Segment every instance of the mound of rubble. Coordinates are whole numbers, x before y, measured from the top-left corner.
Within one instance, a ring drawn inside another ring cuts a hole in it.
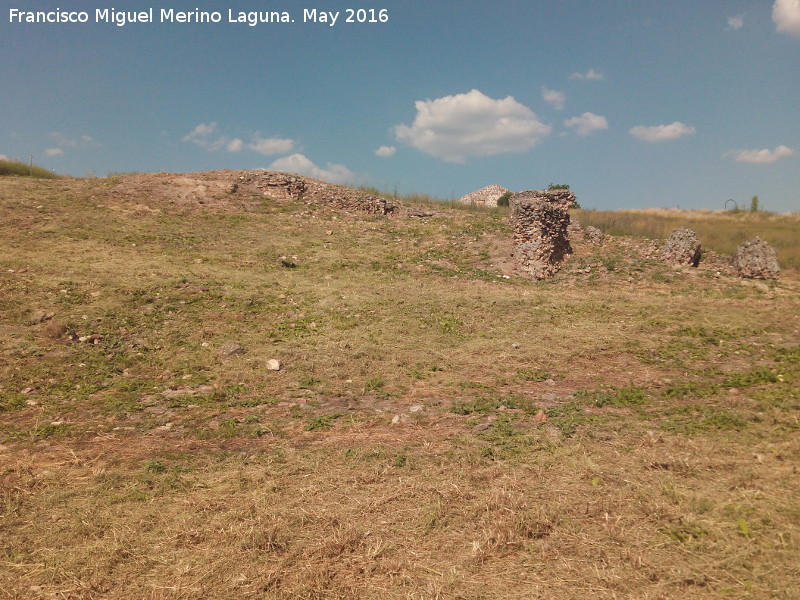
[[[738,276],[746,278],[778,280],[780,269],[775,250],[766,242],[757,237],[752,240],[744,242],[738,246],[732,258],[732,267]]]
[[[689,265],[695,267],[699,264],[701,256],[701,244],[695,232],[687,228],[676,228],[671,234],[660,253],[660,259],[670,264],[677,265]]]

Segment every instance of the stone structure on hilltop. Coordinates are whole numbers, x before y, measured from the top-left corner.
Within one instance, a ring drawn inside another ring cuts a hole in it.
[[[499,185],[490,185],[479,190],[475,191],[460,198],[459,202],[464,204],[477,206],[492,207],[496,207],[498,198],[511,191]]]
[[[317,180],[285,173],[264,171],[251,171],[239,178],[242,183],[252,184],[266,196],[279,200],[304,200],[310,203],[323,203],[339,209],[348,210],[355,210],[372,214],[388,215],[395,211],[395,206],[385,198],[361,192],[339,185],[330,184]]]
[[[732,266],[737,275],[741,277],[761,279],[778,279],[780,270],[775,250],[766,242],[757,237],[752,240],[744,242],[738,246],[732,258]]]
[[[513,254],[518,268],[529,273],[533,278],[544,279],[556,273],[561,267],[567,255],[572,253],[568,235],[570,219],[567,209],[575,204],[575,196],[570,190],[525,191],[515,194],[510,198],[511,220],[514,231],[514,249]]]
[[[670,264],[677,265],[690,265],[696,268],[700,262],[701,254],[701,244],[695,232],[686,228],[676,228],[671,234],[659,255],[660,259]]]

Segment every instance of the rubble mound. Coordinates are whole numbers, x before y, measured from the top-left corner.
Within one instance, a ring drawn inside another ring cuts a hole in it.
[[[695,232],[687,228],[676,228],[672,233],[660,253],[659,258],[665,262],[675,265],[690,265],[696,268],[700,262],[701,254],[701,244]]]
[[[491,207],[497,207],[498,198],[511,191],[499,185],[490,185],[461,197],[458,202],[468,205]]]
[[[757,237],[752,240],[744,242],[738,246],[732,258],[732,265],[736,274],[741,277],[759,279],[769,279],[778,280],[780,269],[775,250],[767,242]]]
[[[556,273],[561,267],[567,255],[573,252],[569,241],[568,230],[570,218],[566,208],[567,199],[560,193],[556,195],[549,192],[536,192],[528,191],[512,196],[509,203],[511,210],[511,221],[514,231],[514,256],[517,267],[537,279],[545,279]],[[574,202],[574,194],[565,189],[557,192],[566,192],[570,195],[569,206]]]
[[[599,229],[593,226],[586,226],[585,233],[586,237],[591,244],[596,245],[602,245],[605,239],[605,234]]]

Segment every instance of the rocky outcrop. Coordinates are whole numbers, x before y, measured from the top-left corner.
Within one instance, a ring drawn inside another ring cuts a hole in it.
[[[496,207],[499,198],[510,191],[510,190],[498,185],[489,185],[479,190],[475,191],[460,198],[458,202],[468,205],[491,207]]]
[[[695,232],[686,228],[676,228],[672,233],[660,253],[659,258],[665,262],[675,265],[690,265],[696,268],[700,262],[701,254],[701,245]]]
[[[777,280],[779,278],[780,268],[775,250],[765,241],[757,237],[752,240],[744,242],[737,247],[732,259],[732,266],[734,271],[738,276],[748,278]]]
[[[566,208],[574,203],[575,195],[567,190],[557,190],[558,194],[551,194],[547,192],[523,192],[510,198],[511,220],[514,231],[514,257],[518,268],[530,274],[533,278],[542,279],[550,277],[560,269],[567,255],[572,253],[568,235],[568,229],[570,218]],[[562,192],[567,192],[570,197],[565,196]]]

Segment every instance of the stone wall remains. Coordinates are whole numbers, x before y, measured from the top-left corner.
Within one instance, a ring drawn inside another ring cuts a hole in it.
[[[568,190],[557,190],[553,191],[529,191],[518,193],[511,197],[509,204],[511,208],[511,221],[514,231],[514,258],[518,268],[537,279],[545,279],[559,271],[567,255],[572,253],[568,235],[570,220],[567,208],[573,205],[575,198],[574,194]]]

